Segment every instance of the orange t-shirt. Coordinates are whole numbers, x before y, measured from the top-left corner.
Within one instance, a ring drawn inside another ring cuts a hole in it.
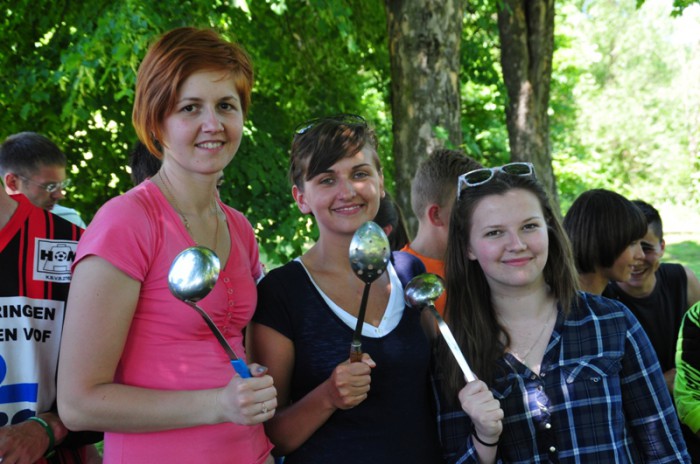
[[[427,257],[422,255],[410,248],[410,244],[406,244],[400,251],[409,253],[420,259],[423,263],[427,272],[436,274],[445,280],[444,264],[443,260],[436,259]],[[446,302],[446,292],[445,292],[435,301],[435,307],[440,315],[444,316],[444,310]]]

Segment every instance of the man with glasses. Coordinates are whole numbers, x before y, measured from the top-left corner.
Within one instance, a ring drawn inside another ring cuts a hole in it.
[[[0,169],[6,192],[10,194],[20,193],[27,197],[33,204],[60,216],[84,228],[85,224],[78,213],[74,210],[57,204],[65,197],[65,189],[69,184],[69,179],[66,179],[66,156],[53,142],[44,136],[33,132],[22,132],[8,137],[0,147]]]
[[[70,279],[70,269],[82,230],[77,226],[30,203],[26,197],[20,194],[10,196],[0,188],[0,319],[2,323],[0,331],[0,462],[96,463],[101,461],[95,447],[89,444],[101,440],[101,433],[70,433],[63,424],[56,409],[56,371]]]

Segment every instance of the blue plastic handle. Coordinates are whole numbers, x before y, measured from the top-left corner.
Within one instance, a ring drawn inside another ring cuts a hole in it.
[[[238,359],[236,360],[230,360],[231,364],[235,371],[243,378],[250,378],[251,376],[250,370],[243,360]]]

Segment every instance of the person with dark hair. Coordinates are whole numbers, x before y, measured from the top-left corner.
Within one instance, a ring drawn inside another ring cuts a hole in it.
[[[676,343],[682,319],[687,309],[700,299],[700,282],[691,269],[680,264],[666,263],[661,262],[665,249],[662,221],[659,212],[651,205],[640,200],[631,202],[642,211],[648,224],[646,233],[640,242],[644,255],[643,261],[634,267],[629,281],[609,282],[603,295],[620,301],[626,305],[638,319],[652,342],[666,377],[668,385],[672,393],[673,379],[675,372],[675,361]]]
[[[211,292],[198,305],[209,315],[235,353],[244,360],[243,331],[256,308],[256,282],[262,275],[258,248],[251,225],[241,213],[219,201],[216,185],[221,172],[232,160],[240,144],[253,81],[252,63],[243,49],[209,29],[180,27],[163,34],[149,49],[138,70],[133,115],[134,126],[141,142],[163,162],[156,175],[105,204],[98,212],[77,248],[58,373],[58,405],[68,428],[105,430],[104,463],[207,462],[272,463],[271,446],[262,424],[274,415],[277,402],[273,380],[262,366],[250,364],[251,378],[234,373],[228,356],[198,313],[170,293],[167,274],[176,255],[193,246],[207,247],[221,259],[220,274]]]
[[[413,212],[418,221],[418,232],[413,240],[401,250],[417,256],[424,264],[429,272],[445,277],[444,263],[451,212],[455,196],[455,187],[458,176],[466,172],[480,168],[480,164],[460,151],[442,148],[438,148],[419,164],[411,184],[411,203]],[[435,302],[435,307],[441,313],[445,310],[446,292]]]
[[[374,220],[383,229],[386,234],[390,244],[391,250],[396,251],[400,250],[410,242],[410,238],[401,209],[397,203],[393,199],[388,192],[385,191],[385,196],[381,198],[379,208],[376,216]]]
[[[601,296],[578,291],[578,280],[568,237],[530,163],[513,163],[498,167],[475,170],[461,176],[451,218],[446,263],[448,301],[445,314],[460,347],[471,364],[477,379],[465,385],[465,379],[445,343],[437,344],[435,377],[444,457],[451,463],[530,462],[591,463],[690,462],[658,361],[640,325],[624,305]]]
[[[641,242],[647,231],[646,219],[642,213],[634,204],[618,193],[603,189],[594,189],[582,193],[573,203],[564,217],[563,224],[571,242],[582,290],[601,295],[610,281],[626,282],[630,279],[636,266],[640,265],[644,257]]]
[[[610,282],[604,292],[604,296],[615,299],[626,305],[637,318],[647,334],[658,357],[668,388],[672,395],[676,374],[676,354],[677,344],[683,318],[688,308],[700,300],[700,282],[691,269],[680,264],[661,262],[665,249],[665,241],[663,237],[663,224],[659,212],[650,204],[640,200],[631,201],[641,210],[647,220],[647,231],[641,242],[644,258],[640,264],[634,267],[630,281]],[[682,424],[684,434],[689,452],[694,462],[700,462],[700,439],[692,433]]]
[[[385,272],[371,285],[364,324],[360,326],[363,355],[359,362],[349,362],[350,348],[365,284],[353,271],[349,257],[350,244],[357,229],[375,218],[385,188],[374,132],[360,116],[338,115],[306,122],[293,138],[289,172],[294,200],[302,213],[313,215],[319,230],[318,241],[300,257],[268,273],[258,286],[258,306],[247,335],[252,359],[267,366],[278,390],[278,412],[266,425],[267,432],[276,447],[274,452],[285,456],[285,463],[384,464],[388,463],[421,464],[441,462],[430,395],[429,371],[430,345],[421,327],[419,311],[406,308],[402,287],[414,276],[425,271],[419,259],[405,253],[394,252]]]
[[[65,155],[54,142],[42,135],[34,132],[22,132],[7,137],[0,148],[0,171],[5,187],[6,192],[11,195],[21,193],[35,205],[62,217],[67,220],[83,228],[87,227],[76,210],[59,205],[59,201],[65,198],[65,187],[69,185],[69,181],[66,177],[66,168],[67,160]]]
[[[2,342],[0,346],[0,451],[0,462],[16,462],[77,464],[100,462],[99,454],[94,446],[88,444],[101,440],[102,434],[69,432],[56,409],[56,374],[60,343],[71,276],[70,268],[78,241],[83,231],[78,226],[34,205],[22,194],[10,195],[0,189],[0,299],[2,311]]]
[[[138,140],[129,156],[130,175],[133,185],[138,185],[145,180],[150,178],[156,175],[161,167],[162,162],[158,157],[150,152],[142,142]]]

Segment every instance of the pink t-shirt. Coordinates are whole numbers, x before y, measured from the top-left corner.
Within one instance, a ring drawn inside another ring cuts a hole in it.
[[[178,216],[154,183],[146,181],[135,188],[108,202],[100,209],[79,243],[75,264],[88,255],[96,255],[106,260],[132,278],[142,283],[140,296],[123,352],[115,376],[115,382],[147,388],[169,390],[192,390],[218,388],[227,384],[234,374],[227,355],[201,317],[194,309],[176,299],[168,290],[167,275],[171,264],[176,255],[185,248],[195,245]],[[105,433],[104,463],[216,463],[220,462],[254,464],[263,463],[272,447],[264,432],[263,425],[245,426],[228,423],[149,433]],[[250,224],[240,212],[222,204],[232,241],[230,255],[212,292],[198,303],[212,318],[239,357],[245,358],[242,330],[252,317],[257,302],[256,283],[261,274],[257,244]]]

